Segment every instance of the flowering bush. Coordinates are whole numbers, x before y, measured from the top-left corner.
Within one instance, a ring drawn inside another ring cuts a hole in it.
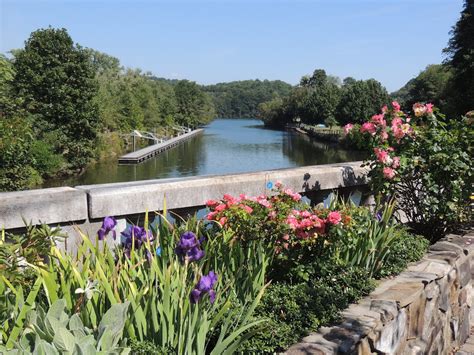
[[[473,136],[472,124],[466,119],[458,121],[449,121],[431,104],[416,103],[413,107],[414,118],[402,112],[398,103],[394,101],[390,107],[384,106],[380,114],[375,115],[361,126],[360,132],[364,134],[372,149],[367,165],[370,166],[370,182],[373,190],[386,196],[396,196],[399,208],[407,218],[409,226],[432,241],[436,241],[444,233],[456,227],[459,223],[469,220],[468,200],[473,180],[472,146]]]

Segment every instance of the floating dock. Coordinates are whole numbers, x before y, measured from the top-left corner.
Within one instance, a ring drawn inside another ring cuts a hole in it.
[[[124,155],[118,158],[118,164],[137,164],[144,161],[169,149],[194,136],[202,132],[204,129],[197,129],[192,131],[170,139],[162,143],[152,145]]]

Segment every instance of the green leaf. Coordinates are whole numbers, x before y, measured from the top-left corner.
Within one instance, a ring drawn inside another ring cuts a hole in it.
[[[74,335],[65,328],[61,327],[61,328],[57,329],[53,340],[53,344],[55,344],[56,348],[59,350],[71,353],[73,352],[75,345],[75,339]]]

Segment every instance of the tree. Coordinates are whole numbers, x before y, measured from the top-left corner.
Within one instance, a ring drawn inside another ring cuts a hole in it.
[[[337,108],[336,119],[340,124],[353,123],[361,123],[379,111],[381,107],[389,101],[389,96],[386,90],[381,84],[381,83],[373,79],[365,80],[356,80],[352,78],[345,78],[341,91],[341,98]]]
[[[16,52],[14,63],[15,75],[13,86],[15,94],[23,98],[22,107],[28,112],[35,115],[35,132],[40,140],[47,133],[56,132],[56,140],[55,151],[64,155],[70,168],[75,169],[84,167],[92,156],[98,128],[98,111],[94,98],[97,92],[97,84],[94,71],[88,53],[78,45],[75,45],[65,29],[57,29],[50,28],[34,31],[25,43],[25,49]]]
[[[194,82],[186,80],[181,80],[175,85],[174,90],[176,98],[177,106],[176,122],[181,125],[188,126],[193,126],[193,127],[210,122],[215,117],[215,111],[210,97],[200,89],[200,87]]]
[[[411,110],[414,103],[421,102],[432,103],[443,109],[446,107],[446,96],[449,89],[449,82],[451,78],[451,72],[448,66],[437,64],[429,65],[416,77],[410,80],[406,85],[396,92],[392,93],[392,95],[402,106],[406,110]]]
[[[464,0],[464,7],[460,18],[451,31],[451,37],[449,41],[448,46],[444,51],[447,55],[445,63],[452,69],[453,76],[449,90],[449,110],[451,114],[459,116],[474,108],[474,0]]]

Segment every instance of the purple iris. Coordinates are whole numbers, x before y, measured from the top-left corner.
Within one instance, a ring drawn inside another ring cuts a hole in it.
[[[115,241],[116,238],[116,232],[114,229],[117,224],[117,222],[115,218],[110,216],[108,216],[104,218],[101,228],[98,231],[98,239],[100,240],[104,240],[108,233],[111,232]]]
[[[151,232],[146,230],[142,227],[134,225],[132,225],[125,231],[120,234],[124,237],[123,244],[126,256],[130,256],[130,252],[133,246],[135,249],[139,249],[142,245],[144,243],[148,240],[149,242],[153,241],[153,236]]]
[[[191,303],[195,304],[199,302],[200,300],[205,294],[209,294],[209,299],[212,304],[215,300],[216,294],[213,288],[217,280],[217,275],[211,270],[208,275],[203,275],[191,293],[190,298]]]
[[[205,253],[201,248],[201,242],[193,232],[188,231],[182,234],[178,243],[175,249],[176,254],[190,262],[197,261],[204,257]]]

